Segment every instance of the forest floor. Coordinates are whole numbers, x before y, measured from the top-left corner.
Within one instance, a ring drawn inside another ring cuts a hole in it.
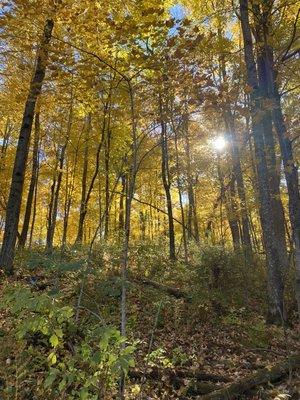
[[[165,303],[159,303],[157,291],[153,295],[156,304],[157,314],[153,315],[154,304],[149,303],[149,295],[142,288],[131,295],[128,308],[132,318],[136,320],[134,324],[133,337],[140,340],[141,345],[137,355],[136,366],[146,377],[146,382],[143,386],[143,392],[147,395],[146,399],[185,399],[192,398],[222,387],[226,384],[251,375],[256,371],[267,368],[285,359],[290,355],[299,353],[299,339],[296,329],[284,329],[277,327],[267,327],[262,318],[255,313],[246,313],[244,308],[238,313],[230,314],[223,318],[217,317],[202,310],[185,303],[181,300],[165,299]],[[239,398],[256,400],[261,399],[300,399],[300,375],[296,374],[279,382],[259,387],[251,393]],[[196,375],[212,377],[213,382],[209,379],[201,381],[193,379],[191,372]],[[151,352],[153,356],[145,364],[145,356]],[[218,375],[224,382],[216,382]],[[148,379],[154,369],[153,379]],[[169,369],[174,372],[169,375]]]
[[[220,306],[219,312],[213,312],[208,302],[181,299],[177,299],[157,289],[136,283],[142,277],[138,275],[134,283],[128,282],[127,317],[127,339],[136,343],[135,366],[131,371],[127,383],[128,399],[192,399],[222,387],[286,359],[293,354],[299,354],[299,336],[295,327],[285,328],[265,325],[259,303],[252,299],[247,307],[224,309]],[[101,317],[108,323],[117,326],[119,321],[120,283],[114,272],[110,272],[97,277],[89,277],[84,291],[89,294],[82,302],[85,308],[101,313]],[[294,373],[274,383],[268,383],[237,397],[237,399],[267,400],[300,399],[300,374]],[[45,269],[35,267],[34,272],[37,282],[34,290],[44,293],[57,287],[58,275],[45,272]],[[59,290],[65,292],[72,303],[78,292],[78,278],[74,273],[65,276],[59,275]],[[18,281],[28,285],[28,272],[21,271],[16,277],[7,279],[0,287],[0,297],[4,286]],[[13,356],[8,344],[7,349],[1,348],[1,371]],[[156,273],[155,280],[174,287],[174,280],[179,281],[168,272],[165,278]],[[4,312],[0,320],[0,331],[5,331],[6,316]],[[188,290],[189,286],[188,280],[182,279],[182,289]],[[92,319],[93,315],[87,316],[83,310],[80,317]]]

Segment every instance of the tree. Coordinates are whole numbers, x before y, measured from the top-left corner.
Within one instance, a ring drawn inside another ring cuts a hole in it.
[[[6,212],[5,228],[0,258],[0,267],[5,270],[6,274],[11,275],[14,271],[13,267],[14,253],[18,230],[18,226],[20,214],[26,164],[29,148],[30,138],[34,116],[34,112],[37,99],[41,91],[42,85],[45,75],[48,56],[48,48],[51,38],[54,23],[52,19],[47,19],[45,23],[44,30],[37,55],[36,63],[25,106],[18,142],[9,196]]]
[[[275,228],[273,223],[272,200],[270,191],[269,170],[267,162],[268,153],[264,138],[264,127],[260,115],[261,111],[260,90],[257,74],[257,70],[254,55],[252,36],[249,20],[248,5],[248,0],[240,0],[240,15],[244,44],[244,54],[247,76],[247,80],[250,90],[252,124],[252,128],[257,165],[258,185],[260,204],[260,212],[264,243],[266,251],[268,270],[269,313],[268,318],[269,322],[276,322],[281,323],[284,319],[283,294],[284,285],[283,278],[283,274],[286,268],[286,264],[284,263],[280,252],[281,248],[278,244],[276,236]]]
[[[35,114],[35,120],[34,139],[32,155],[32,167],[30,183],[27,197],[26,208],[25,212],[23,225],[21,233],[19,239],[19,247],[24,248],[26,243],[29,226],[31,214],[34,195],[35,190],[36,190],[38,174],[39,154],[40,127],[40,114],[38,110]]]

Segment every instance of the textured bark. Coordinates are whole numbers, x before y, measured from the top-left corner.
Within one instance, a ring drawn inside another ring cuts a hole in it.
[[[269,72],[268,70],[266,48],[259,46],[257,53],[257,68],[260,91],[262,101],[261,114],[264,136],[266,157],[268,165],[269,175],[269,184],[271,200],[271,205],[273,213],[273,219],[275,235],[276,235],[277,245],[280,250],[279,254],[282,256],[282,264],[288,266],[288,261],[286,244],[285,217],[280,192],[280,159],[278,163],[276,158],[275,147],[275,142],[273,134],[272,114],[270,109],[271,99],[269,88]],[[262,24],[256,25],[256,39],[258,43],[263,42]],[[259,21],[259,9],[258,5],[254,5],[257,20]],[[266,19],[263,16],[262,22]]]
[[[295,291],[298,308],[298,318],[300,318],[300,196],[298,183],[299,181],[298,172],[298,168],[295,162],[292,148],[292,144],[288,136],[282,113],[279,93],[274,79],[274,88],[276,104],[273,114],[274,124],[279,140],[284,167],[285,177],[287,184],[289,199],[289,213],[295,250],[295,266],[296,270],[295,287]]]
[[[269,304],[268,321],[274,323],[281,323],[284,317],[283,298],[283,291],[284,287],[283,278],[283,272],[287,266],[283,264],[278,243],[273,219],[272,202],[269,185],[269,174],[265,151],[264,132],[264,127],[261,120],[261,108],[259,84],[258,83],[256,65],[253,53],[253,45],[249,21],[248,8],[248,0],[240,0],[240,9],[241,23],[244,42],[244,53],[247,75],[247,82],[251,89],[250,99],[251,103],[252,128],[257,166],[258,187],[260,206],[260,213],[263,236],[267,259],[268,281],[268,296]]]
[[[37,175],[39,159],[38,153],[40,132],[40,114],[38,111],[35,115],[35,120],[34,139],[32,159],[32,167],[30,183],[28,193],[26,206],[24,220],[22,229],[19,240],[19,247],[24,248],[26,243],[29,226],[33,201],[35,188],[37,183]]]
[[[269,27],[270,9],[260,8],[256,6],[256,19],[259,23],[257,26],[259,52],[261,60],[262,70],[265,80],[265,86],[266,96],[272,106],[272,112],[269,111],[270,117],[272,116],[280,147],[281,155],[284,167],[284,171],[289,197],[289,214],[292,230],[293,241],[295,250],[295,265],[296,269],[295,290],[296,298],[298,306],[298,315],[300,319],[300,199],[299,186],[298,168],[295,161],[293,151],[291,140],[289,138],[283,115],[280,96],[278,89],[277,78],[277,74],[274,65],[273,49],[268,41],[269,33]],[[296,21],[299,15],[299,10],[296,19]]]
[[[43,36],[38,51],[34,72],[25,106],[17,147],[7,208],[6,213],[6,218],[4,235],[0,258],[0,268],[3,268],[8,275],[13,274],[13,267],[14,253],[17,236],[20,213],[26,166],[29,148],[30,139],[33,121],[36,102],[41,90],[45,75],[48,56],[48,46],[50,42],[54,23],[50,18],[45,23]]]

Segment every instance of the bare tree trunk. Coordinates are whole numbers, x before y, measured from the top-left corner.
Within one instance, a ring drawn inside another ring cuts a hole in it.
[[[171,183],[169,167],[169,155],[167,133],[167,125],[164,116],[164,111],[161,96],[160,94],[159,101],[160,122],[161,126],[161,154],[162,158],[161,167],[162,179],[165,192],[166,198],[168,217],[169,244],[169,255],[171,260],[176,260],[175,239],[175,234],[173,218],[172,201],[170,187],[171,187]]]
[[[79,216],[79,220],[77,236],[76,241],[77,244],[82,244],[83,240],[83,234],[84,222],[87,211],[86,206],[87,208],[87,201],[86,197],[87,187],[87,174],[88,170],[89,148],[89,139],[91,128],[91,115],[89,114],[86,119],[85,123],[84,154],[83,168],[82,177],[81,198]]]
[[[124,174],[121,177],[122,187],[119,203],[119,237],[124,230],[124,199],[126,195],[126,178]]]
[[[253,45],[249,20],[248,9],[249,7],[248,0],[240,0],[240,9],[241,23],[244,42],[244,54],[246,66],[248,84],[251,88],[251,105],[252,127],[257,165],[258,184],[260,207],[261,222],[267,258],[268,270],[268,289],[269,305],[268,322],[274,322],[281,323],[284,317],[283,296],[284,283],[283,280],[283,272],[286,266],[282,264],[282,259],[278,245],[273,222],[272,201],[269,186],[269,174],[265,151],[264,134],[263,126],[258,117],[261,113],[260,94],[256,66],[253,53]]]
[[[69,162],[68,158],[66,164],[65,185],[65,196],[64,209],[63,226],[62,243],[61,247],[62,251],[66,248],[67,242],[67,232],[69,216],[71,206],[71,202],[70,187],[71,184],[69,176]]]
[[[235,186],[234,188],[235,182],[232,178],[229,183],[229,194],[225,187],[224,178],[221,166],[221,158],[219,152],[217,155],[217,170],[218,178],[220,186],[220,208],[222,212],[222,207],[223,199],[225,207],[232,238],[233,246],[235,250],[239,250],[241,245],[240,241],[240,237],[239,228],[236,209],[235,198],[234,200],[235,194]],[[223,233],[222,228],[223,222],[221,216],[221,237],[223,243]]]
[[[35,115],[35,120],[34,139],[32,161],[32,168],[30,184],[28,192],[26,207],[23,225],[21,233],[19,240],[19,248],[24,248],[26,243],[29,226],[31,214],[32,205],[34,194],[35,189],[37,182],[37,176],[39,157],[39,149],[40,127],[40,114],[38,111]]]
[[[189,239],[193,238],[198,243],[200,242],[199,235],[198,221],[196,209],[193,182],[191,162],[190,146],[189,129],[187,108],[183,117],[184,119],[184,131],[185,146],[187,177],[188,191],[187,189],[189,202],[188,211],[188,233]]]
[[[62,146],[60,150],[59,161],[58,168],[59,168],[57,177],[56,186],[54,186],[55,190],[53,190],[53,194],[54,194],[53,198],[51,214],[50,216],[48,230],[47,229],[46,251],[50,254],[53,250],[53,243],[56,224],[57,219],[58,205],[61,185],[62,181],[64,161],[65,159],[65,155],[69,137],[67,136],[65,143]]]
[[[276,236],[278,246],[280,250],[280,254],[282,258],[282,264],[288,266],[288,261],[286,244],[285,217],[280,192],[280,161],[277,163],[275,149],[275,142],[273,134],[272,116],[271,112],[268,108],[268,103],[271,99],[269,95],[268,74],[266,62],[266,55],[263,48],[257,50],[257,68],[260,92],[262,98],[261,115],[264,134],[265,148],[266,158],[269,171],[269,184],[271,200],[271,205],[273,212],[274,229]],[[259,44],[263,40],[261,30],[261,25],[256,26],[256,36]],[[255,3],[254,8],[257,13],[257,18],[259,18],[259,8]]]
[[[274,88],[276,103],[273,113],[274,124],[279,140],[284,167],[285,179],[286,179],[289,197],[289,213],[295,249],[295,265],[296,269],[295,290],[296,297],[298,308],[298,316],[300,319],[300,202],[298,168],[293,155],[292,144],[288,136],[281,109],[280,98],[276,84],[276,80],[274,80]]]
[[[135,102],[133,89],[130,80],[127,81],[130,101],[131,115],[131,146],[132,154],[130,162],[129,171],[126,181],[126,193],[125,214],[124,235],[124,239],[122,251],[121,264],[122,287],[121,300],[121,333],[124,338],[126,336],[127,318],[126,300],[127,298],[127,274],[129,259],[128,260],[129,252],[129,247],[131,228],[131,208],[134,195],[138,165],[137,158],[138,147],[139,147],[137,135],[137,118],[135,108]],[[120,400],[125,400],[125,376],[122,371],[120,382]],[[125,343],[121,345],[124,349]]]
[[[37,199],[38,187],[39,169],[39,163],[38,166],[36,179],[36,183],[34,192],[33,207],[32,219],[31,224],[29,242],[29,248],[31,248],[32,247],[33,235],[35,225],[37,208]]]
[[[81,137],[83,132],[81,131],[78,137],[77,143],[74,156],[74,160],[72,164],[72,170],[71,177],[69,180],[69,163],[70,157],[67,158],[66,173],[66,180],[65,197],[64,208],[63,225],[63,229],[61,245],[61,249],[63,252],[67,244],[67,237],[69,222],[69,217],[71,209],[73,199],[73,195],[75,188],[75,180],[77,169],[78,158],[79,148]],[[73,86],[73,77],[72,75],[70,85],[70,106],[68,122],[67,131],[67,136],[70,137],[73,121],[73,107],[74,103]]]
[[[289,138],[282,111],[281,100],[278,89],[277,76],[274,66],[273,50],[271,46],[268,42],[269,32],[269,22],[271,9],[262,8],[256,7],[256,15],[258,23],[257,30],[259,34],[258,39],[259,52],[261,59],[261,63],[262,77],[265,81],[265,96],[273,105],[272,114],[269,110],[269,118],[272,118],[279,142],[281,155],[283,161],[285,178],[286,180],[289,198],[289,214],[292,230],[293,242],[295,249],[295,264],[296,270],[295,291],[298,308],[298,315],[300,319],[300,200],[299,185],[298,168],[295,162],[291,140]]]
[[[110,97],[104,107],[103,121],[101,135],[99,143],[97,148],[95,164],[94,172],[91,180],[84,200],[82,199],[80,211],[78,228],[77,237],[74,243],[82,244],[83,236],[83,228],[88,208],[88,204],[93,190],[96,179],[99,173],[100,165],[100,156],[105,137],[105,132],[107,128],[107,121],[106,123],[108,109],[110,100]]]
[[[245,250],[246,257],[249,261],[251,259],[252,249],[250,231],[250,227],[247,207],[246,200],[246,193],[242,169],[241,165],[240,150],[238,145],[236,132],[233,115],[230,109],[224,110],[224,118],[226,129],[229,135],[230,143],[230,148],[233,167],[233,175],[236,182],[237,188],[238,197],[240,202],[241,212],[241,240]]]
[[[52,222],[53,209],[54,205],[55,191],[57,180],[58,159],[58,151],[57,149],[56,162],[55,167],[52,184],[50,190],[50,199],[48,208],[47,223],[46,245],[46,249],[50,245],[51,235],[50,233]]]
[[[12,126],[10,122],[9,118],[7,118],[4,131],[1,147],[0,162],[0,171],[1,175],[4,171],[5,173],[6,163],[6,154],[10,136],[12,132]],[[0,205],[1,213],[0,217],[1,223],[0,229],[1,231],[4,227],[4,216],[6,212],[7,203],[7,199],[6,197],[8,185],[6,180],[2,179],[0,191]]]
[[[182,235],[184,251],[184,259],[187,264],[188,262],[188,251],[186,230],[185,223],[185,217],[183,203],[182,193],[182,189],[180,177],[179,152],[178,154],[178,141],[177,134],[173,123],[173,127],[175,142],[176,162],[177,182],[178,191],[180,206],[181,213],[182,229]]]
[[[105,143],[105,206],[108,211],[109,206],[110,198],[109,188],[110,183],[109,176],[110,153],[111,137],[111,130],[107,128],[107,131]],[[108,240],[109,230],[109,220],[110,214],[111,213],[107,212],[105,216],[104,240]]]
[[[236,194],[235,181],[233,178],[230,183],[230,187],[228,193],[229,194],[225,197],[227,205],[227,209],[228,219],[233,240],[234,249],[237,251],[241,249],[241,239],[238,214],[236,200]]]
[[[0,258],[0,268],[4,269],[7,275],[11,275],[14,271],[13,267],[14,253],[17,236],[24,181],[28,152],[36,102],[41,91],[42,85],[45,75],[48,56],[48,46],[50,42],[54,23],[52,19],[48,19],[45,24],[43,36],[40,45],[37,56],[34,74],[31,82],[23,116],[15,159],[9,196],[6,213],[6,220],[3,241]]]

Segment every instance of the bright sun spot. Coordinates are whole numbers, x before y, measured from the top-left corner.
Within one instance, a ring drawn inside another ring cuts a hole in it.
[[[220,151],[221,151],[225,148],[227,143],[224,137],[222,136],[220,136],[213,139],[212,144],[215,149],[215,150]]]

